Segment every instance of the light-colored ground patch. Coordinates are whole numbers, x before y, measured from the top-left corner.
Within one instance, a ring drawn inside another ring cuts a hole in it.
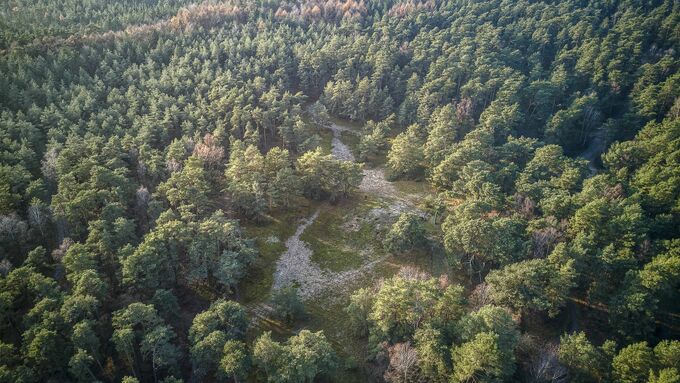
[[[331,290],[335,295],[341,289],[347,286],[356,278],[372,268],[379,262],[383,260],[388,256],[382,257],[365,262],[358,268],[340,272],[336,272],[322,268],[312,260],[312,251],[307,243],[299,238],[303,233],[319,216],[318,210],[313,215],[300,223],[294,235],[285,242],[286,250],[277,261],[272,290],[276,290],[291,285],[298,287],[298,292],[301,298],[306,300],[320,295]]]
[[[363,178],[359,186],[359,191],[373,197],[390,200],[396,210],[402,212],[415,209],[415,201],[418,196],[409,195],[398,190],[393,183],[387,180],[384,169],[379,167],[373,168],[364,167],[363,172]],[[342,132],[350,132],[355,135],[356,131],[349,127],[341,125],[337,122],[331,122],[328,128],[333,132],[332,147],[331,152],[335,158],[346,161],[356,161],[351,148],[342,141]]]
[[[304,297],[319,289],[324,283],[327,277],[323,271],[316,265],[311,262],[312,251],[306,243],[300,240],[300,237],[306,228],[313,223],[319,214],[318,209],[312,216],[304,220],[299,224],[294,235],[287,239],[285,243],[286,249],[277,262],[272,290],[276,290],[291,285],[298,286],[300,295]]]
[[[316,236],[313,239],[318,249],[331,247],[335,250],[330,256],[350,258],[346,263],[355,266],[347,270],[329,270],[314,262],[314,253],[309,244],[300,238],[319,216],[319,209],[316,212],[298,224],[296,232],[284,242],[286,250],[278,259],[272,285],[272,291],[291,285],[298,287],[301,298],[307,299],[321,295],[326,291],[338,292],[338,288],[350,285],[352,281],[364,274],[388,256],[381,253],[371,257],[369,253],[375,252],[375,245],[380,246],[380,241],[376,238],[374,245],[361,249],[353,249],[351,245],[343,246],[336,243],[328,245],[324,239]],[[382,168],[367,169],[364,172],[364,177],[359,187],[359,191],[380,202],[380,206],[371,209],[361,216],[351,217],[344,222],[324,223],[329,226],[338,225],[356,233],[368,224],[382,231],[402,213],[408,211],[417,211],[413,196],[401,192],[385,178],[385,174]],[[333,122],[327,127],[333,132],[331,153],[335,158],[346,161],[356,161],[351,148],[342,141],[342,132],[353,132],[352,128]],[[345,265],[341,262],[327,262],[331,265]],[[360,264],[354,264],[358,258]]]
[[[331,152],[333,156],[337,159],[345,161],[350,161],[354,162],[355,158],[350,148],[341,140],[341,136],[343,131],[350,131],[350,129],[337,124],[338,123],[330,123],[329,128],[333,133],[333,137],[331,142],[332,148]]]

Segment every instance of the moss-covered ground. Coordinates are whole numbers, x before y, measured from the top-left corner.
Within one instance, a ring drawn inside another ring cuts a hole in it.
[[[352,221],[356,217],[365,216],[373,207],[377,206],[377,201],[355,198],[357,199],[346,200],[336,205],[324,204],[317,219],[302,234],[301,239],[308,243],[313,252],[312,260],[323,268],[336,272],[344,271],[358,268],[367,260],[375,259],[377,252],[381,252],[380,246],[376,246],[375,230],[372,225],[357,220],[356,227],[348,227],[347,223]]]

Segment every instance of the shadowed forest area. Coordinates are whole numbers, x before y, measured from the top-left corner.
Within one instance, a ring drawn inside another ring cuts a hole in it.
[[[175,383],[180,382],[327,382],[456,383],[545,382],[680,383],[680,3],[673,0],[550,1],[470,0],[0,0],[0,383],[67,382]]]

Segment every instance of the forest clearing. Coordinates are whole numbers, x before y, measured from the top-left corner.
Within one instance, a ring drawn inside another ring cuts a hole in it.
[[[680,6],[675,0],[552,1],[540,0],[13,0],[0,4],[0,383],[227,383],[382,383],[680,383]]]

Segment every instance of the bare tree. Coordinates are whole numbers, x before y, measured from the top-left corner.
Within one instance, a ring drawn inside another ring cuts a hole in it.
[[[209,168],[218,168],[223,162],[225,153],[223,148],[219,144],[212,134],[207,133],[203,138],[202,142],[197,143],[194,148],[193,153],[204,161],[204,164]]]
[[[51,148],[45,152],[44,156],[41,162],[41,171],[46,180],[52,185],[55,185],[57,180],[57,166],[58,152],[56,148]]]
[[[0,263],[0,274],[4,277],[6,277],[12,269],[13,267],[12,263],[7,259],[3,259]]]
[[[523,217],[529,219],[535,217],[535,210],[536,206],[535,202],[528,197],[522,194],[518,193],[514,195],[515,203],[516,208]]]
[[[429,274],[420,270],[420,269],[414,266],[404,266],[398,271],[399,276],[405,279],[410,280],[425,280],[431,277]]]
[[[145,186],[142,185],[137,189],[136,194],[136,207],[138,210],[145,211],[147,207],[150,200],[150,194],[148,190]]]
[[[146,229],[149,221],[148,216],[148,208],[151,197],[149,190],[145,186],[141,185],[137,190],[135,194],[136,197],[135,210],[137,217],[141,226]]]
[[[15,213],[12,213],[7,215],[0,215],[0,242],[8,242],[11,244],[15,244],[25,241],[28,227],[25,221],[21,220],[19,216]]]
[[[471,119],[472,114],[472,110],[473,104],[472,99],[468,98],[462,98],[456,105],[456,118],[460,121]]]
[[[173,173],[178,171],[182,169],[182,163],[174,159],[168,159],[165,164],[168,171],[168,172]]]
[[[451,283],[447,274],[441,274],[438,280],[439,285],[442,290],[447,288]]]
[[[384,377],[387,382],[398,383],[404,383],[417,382],[421,381],[418,366],[418,356],[415,348],[411,347],[410,342],[396,344],[388,348],[390,361],[389,366],[384,375]]]
[[[52,251],[51,255],[54,260],[60,262],[63,257],[70,247],[70,246],[74,244],[73,240],[69,238],[64,238],[62,242],[58,248]]]
[[[537,229],[532,232],[532,240],[533,258],[544,258],[550,254],[554,248],[564,237],[568,223],[564,221],[557,222],[557,220],[553,218],[548,218],[547,221],[548,225],[545,227]]]
[[[484,306],[492,303],[492,300],[490,296],[489,287],[488,283],[479,283],[474,289],[471,293],[468,299],[470,305],[473,311],[477,311]]]
[[[38,201],[39,202],[34,202],[28,207],[27,212],[29,225],[33,228],[37,229],[40,233],[40,235],[44,237],[46,233],[48,223],[51,215],[48,207]]]
[[[523,362],[523,368],[526,372],[527,382],[536,383],[561,383],[567,381],[567,368],[558,361],[558,345],[554,343],[533,335],[523,334],[517,348],[517,352]]]
[[[542,229],[537,230],[532,233],[533,255],[534,258],[545,258],[552,250],[562,236],[563,234],[557,228],[553,227],[547,227]]]

